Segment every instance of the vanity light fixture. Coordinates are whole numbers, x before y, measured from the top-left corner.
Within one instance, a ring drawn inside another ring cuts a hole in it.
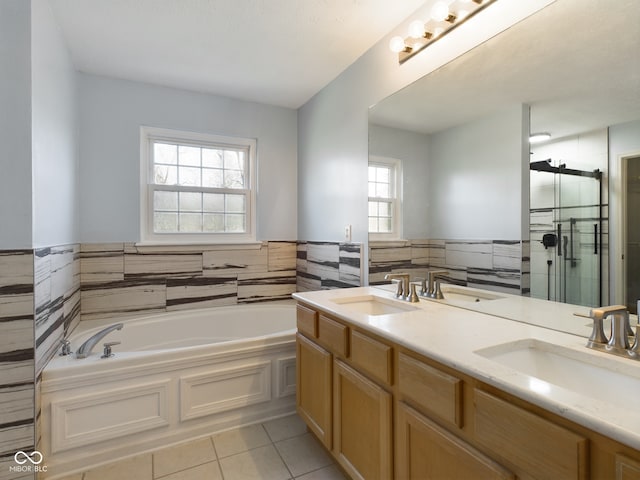
[[[440,0],[432,5],[429,19],[425,22],[421,20],[415,20],[409,24],[408,37],[395,36],[390,40],[389,45],[390,50],[398,54],[399,63],[402,64],[410,58],[466,21],[497,0]]]
[[[548,140],[551,138],[551,134],[547,132],[540,132],[538,133],[534,133],[530,135],[529,139],[529,143],[531,144],[540,143]]]

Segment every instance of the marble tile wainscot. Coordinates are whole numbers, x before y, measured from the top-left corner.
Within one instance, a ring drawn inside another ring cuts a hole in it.
[[[515,294],[529,294],[529,242],[517,240],[463,240],[419,239],[400,241],[378,241],[369,243],[369,285],[385,283],[384,277],[387,273],[408,272],[417,277],[424,277],[428,268],[445,268],[449,273],[443,277],[449,282],[464,286],[475,287]]]
[[[35,429],[34,406],[35,393],[34,322],[34,256],[32,250],[0,250],[0,480],[17,478],[8,468],[16,465],[13,458],[16,451],[21,450],[32,451],[35,447]],[[33,474],[26,474],[23,478],[33,478]]]
[[[83,319],[103,318],[117,315],[123,317],[153,312],[229,305],[290,298],[291,293],[296,292],[296,243],[288,241],[267,241],[254,246],[231,245],[218,247],[198,246],[139,247],[131,243],[81,244],[81,311]]]
[[[346,288],[362,285],[362,244],[358,243],[326,242],[314,241],[298,241],[297,246],[296,266],[297,286],[297,291],[310,291],[323,289]]]

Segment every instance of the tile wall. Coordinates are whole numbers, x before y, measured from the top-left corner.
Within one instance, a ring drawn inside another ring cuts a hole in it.
[[[17,450],[32,451],[35,446],[34,391],[35,387],[34,376],[35,366],[34,347],[35,343],[34,330],[34,258],[32,250],[0,250],[0,479],[32,478],[32,474],[21,477],[17,474],[10,472],[10,467],[16,465],[12,458]]]
[[[81,267],[80,279],[81,287],[81,310],[83,320],[115,316],[123,317],[161,311],[168,311],[229,305],[290,298],[291,293],[296,292],[296,242],[269,241],[250,248],[239,246],[219,247],[215,249],[188,247],[137,247],[131,243],[82,244],[80,249]]]
[[[529,242],[517,240],[457,240],[424,239],[418,240],[391,242],[369,242],[369,284],[387,283],[384,279],[385,274],[393,272],[408,272],[417,277],[424,277],[427,269],[442,268],[449,272],[442,276],[449,282],[465,286],[506,292],[520,295],[529,293]]]
[[[296,266],[297,274],[297,291],[301,292],[325,289],[354,287],[362,285],[362,245],[357,243],[318,242],[306,241],[308,242],[298,242]]]

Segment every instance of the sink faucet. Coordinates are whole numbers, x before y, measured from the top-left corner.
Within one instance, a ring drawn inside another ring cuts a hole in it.
[[[85,358],[90,355],[92,350],[99,341],[104,337],[111,332],[115,330],[121,330],[123,327],[123,323],[118,323],[103,329],[92,336],[88,339],[77,349],[76,354],[76,358]]]
[[[445,274],[450,273],[446,270],[441,269],[439,270],[431,270],[427,272],[427,295],[431,298],[440,299],[444,298],[442,293],[440,289],[440,282],[435,280],[436,276]]]
[[[391,273],[385,275],[384,280],[390,280],[398,284],[397,290],[395,295],[396,297],[408,300],[410,299],[410,286],[409,288],[410,280],[410,274],[406,273]]]
[[[615,305],[591,309],[589,316],[593,321],[593,329],[586,346],[590,348],[601,350],[617,355],[638,360],[640,360],[640,352],[637,335],[640,333],[640,323],[637,329],[636,338],[633,346],[631,348],[628,340],[629,334],[633,335],[630,325],[629,313],[626,307],[622,305]],[[603,321],[607,316],[612,316],[611,327],[611,337],[607,339],[603,327]]]

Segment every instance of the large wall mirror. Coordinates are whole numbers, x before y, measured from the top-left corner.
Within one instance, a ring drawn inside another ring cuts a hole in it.
[[[369,117],[369,176],[370,284],[381,283],[385,273],[411,268],[418,276],[421,268],[440,267],[447,269],[449,282],[586,306],[625,303],[634,311],[640,290],[640,224],[632,219],[640,207],[640,40],[640,1],[559,0],[448,64],[371,107]],[[529,133],[548,132],[552,137],[541,143],[529,144]]]

